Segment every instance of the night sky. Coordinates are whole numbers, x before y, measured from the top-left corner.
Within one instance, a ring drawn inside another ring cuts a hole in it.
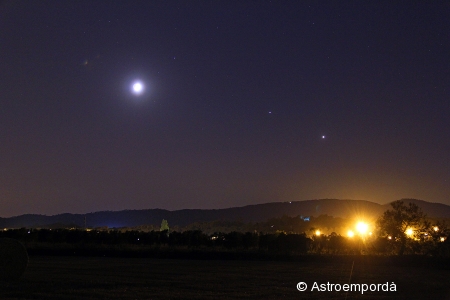
[[[432,202],[450,203],[450,5],[447,1],[174,1],[2,1],[0,8],[0,217],[29,213],[54,214],[67,212],[82,213],[104,210],[162,208],[171,210],[189,208],[222,208],[270,202],[327,198],[362,199],[384,204],[402,198],[416,198]],[[132,86],[139,81],[143,88],[140,94],[134,94]]]

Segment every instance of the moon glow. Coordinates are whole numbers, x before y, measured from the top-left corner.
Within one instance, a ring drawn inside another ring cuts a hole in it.
[[[141,93],[144,91],[144,87],[142,83],[140,82],[135,82],[134,84],[133,82],[132,88],[132,92],[137,95],[143,94]]]

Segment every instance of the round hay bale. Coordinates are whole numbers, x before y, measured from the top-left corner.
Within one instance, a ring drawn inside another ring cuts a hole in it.
[[[27,266],[28,262],[28,255],[26,249],[23,244],[18,241],[14,239],[8,238],[0,238],[0,280],[15,280],[21,277],[25,270]]]

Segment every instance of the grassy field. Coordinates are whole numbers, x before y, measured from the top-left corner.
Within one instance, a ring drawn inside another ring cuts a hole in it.
[[[0,282],[0,299],[280,299],[450,299],[450,270],[424,264],[399,263],[389,258],[351,257],[316,259],[305,261],[191,260],[129,258],[47,256],[31,256],[25,275],[17,282]],[[327,292],[309,291],[313,283],[348,283],[352,271],[351,283],[395,283],[397,292],[347,292]],[[308,284],[308,290],[300,293],[295,286],[302,280]]]

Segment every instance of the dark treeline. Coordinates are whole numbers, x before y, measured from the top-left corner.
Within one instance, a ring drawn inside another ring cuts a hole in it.
[[[310,248],[312,240],[307,237],[303,234],[266,234],[233,232],[227,233],[217,233],[208,235],[198,230],[181,232],[155,231],[148,232],[136,231],[100,230],[93,230],[89,231],[78,229],[23,229],[12,229],[0,232],[0,237],[14,238],[22,242],[26,247],[30,249],[45,245],[50,245],[54,248],[71,245],[75,248],[82,246],[95,248],[96,245],[108,246],[132,246],[136,249],[152,246],[163,246],[171,248],[203,248],[233,250],[257,250],[281,252],[296,253],[306,253]]]
[[[309,235],[318,228],[324,233],[329,234],[333,232],[341,232],[350,221],[342,218],[325,215],[307,217],[299,216],[292,217],[285,215],[281,217],[273,218],[263,222],[251,222],[224,220],[219,220],[207,222],[197,222],[184,226],[171,226],[171,230],[182,232],[199,230],[206,234],[210,235],[216,232],[223,232],[227,233],[235,231],[238,232],[278,233],[283,232],[287,234],[300,234],[305,233]],[[159,230],[160,226],[158,225],[143,225],[130,228],[122,228],[128,230],[148,231]]]
[[[235,231],[245,233],[245,232],[272,233],[300,234],[305,233],[310,236],[314,234],[315,230],[319,229],[324,234],[329,235],[333,233],[344,235],[349,227],[353,227],[355,220],[345,219],[324,214],[316,217],[290,216],[285,215],[280,217],[269,219],[263,222],[252,222],[225,220],[218,220],[206,222],[197,222],[184,226],[172,226],[169,218],[168,223],[171,231],[183,232],[186,231],[201,231],[207,235],[211,235],[217,232],[227,233]],[[158,224],[146,224],[130,227],[110,228],[106,227],[92,228],[91,229],[109,230],[111,229],[123,231],[140,231],[144,232],[159,231],[161,226],[159,222]],[[48,229],[71,228],[84,229],[73,224],[65,224],[57,223],[55,224],[38,227]],[[430,218],[430,223],[450,223],[450,218]]]
[[[305,234],[288,234],[281,232],[272,234],[235,232],[206,234],[199,230],[179,232],[157,231],[146,232],[138,231],[96,230],[87,231],[80,229],[29,229],[23,228],[0,231],[0,237],[14,238],[22,242],[31,254],[71,254],[77,252],[84,255],[96,255],[104,253],[115,255],[114,252],[143,253],[151,253],[156,249],[166,252],[200,250],[206,252],[229,251],[291,255],[304,254],[365,254],[386,255],[395,254],[397,241],[379,237],[367,238],[363,239],[358,237],[349,238],[334,233],[330,235],[321,234],[309,237]],[[415,254],[450,257],[450,244],[448,240],[441,243],[413,243],[409,249],[409,254]]]

